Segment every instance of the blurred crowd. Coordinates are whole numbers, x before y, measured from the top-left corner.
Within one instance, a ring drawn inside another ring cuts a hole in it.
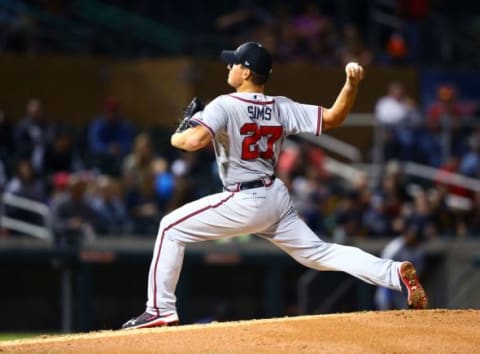
[[[278,62],[286,61],[290,62],[301,61],[307,61],[322,65],[330,65],[355,61],[368,66],[375,58],[373,51],[367,46],[366,35],[354,22],[345,22],[341,24],[337,24],[334,17],[326,13],[316,1],[304,2],[295,6],[285,2],[278,3],[273,9],[268,9],[252,1],[240,1],[238,9],[221,15],[216,20],[215,27],[218,32],[230,41],[232,46],[244,42],[253,38],[268,48]]]
[[[170,151],[157,151],[152,134],[138,130],[129,118],[124,116],[119,100],[107,97],[104,104],[104,110],[83,129],[70,127],[65,123],[56,123],[49,117],[43,102],[37,99],[30,99],[26,106],[26,114],[13,125],[0,108],[0,191],[46,204],[50,207],[53,227],[57,242],[63,244],[91,238],[97,235],[121,235],[130,234],[155,236],[162,215],[188,201],[209,193],[217,187],[210,171],[213,167],[213,154],[194,154]],[[13,205],[5,204],[2,211],[5,216],[37,225],[45,226],[45,220],[35,213]],[[16,232],[3,228],[2,233],[6,235]],[[205,163],[205,155],[212,164]]]
[[[393,159],[417,162],[438,168],[446,168],[451,172],[458,172],[469,177],[476,178],[480,177],[478,167],[473,156],[476,156],[480,139],[480,131],[478,126],[480,113],[478,101],[463,99],[455,84],[448,82],[437,84],[435,100],[426,105],[423,113],[418,103],[406,92],[405,86],[398,80],[390,83],[384,96],[380,97],[376,104],[375,111],[376,119],[382,129],[378,130],[378,141],[381,145],[377,152],[383,156],[376,156],[377,162]]]
[[[164,55],[217,56],[219,49],[236,46],[248,40],[255,40],[264,44],[274,54],[276,61],[306,61],[326,65],[356,61],[362,64],[407,64],[433,66],[457,66],[480,67],[480,6],[474,2],[464,7],[448,1],[406,0],[378,1],[362,0],[351,1],[307,0],[293,2],[282,0],[255,2],[251,0],[200,3],[192,1],[164,2],[149,0],[133,0],[90,2],[86,8],[80,2],[16,0],[7,0],[4,12],[0,5],[0,28],[4,34],[0,38],[0,51],[11,51],[31,54],[62,53],[131,57]],[[158,24],[159,35],[175,34],[175,49],[155,44],[150,33],[142,35],[141,28],[155,28],[151,20]],[[133,28],[140,23],[137,34]],[[103,15],[109,17],[99,21]]]
[[[121,103],[113,97],[105,99],[102,111],[81,129],[58,122],[48,115],[48,104],[34,98],[26,102],[25,117],[9,117],[0,106],[0,191],[37,201],[49,206],[57,242],[61,244],[98,235],[155,235],[162,215],[184,203],[221,189],[212,152],[208,150],[192,154],[173,150],[166,143],[171,131],[142,131],[122,111]],[[439,173],[455,173],[473,179],[480,179],[480,134],[478,105],[462,100],[461,94],[454,85],[447,83],[438,86],[435,101],[422,109],[410,96],[401,82],[392,82],[375,106],[376,129],[371,158],[382,169],[377,179],[361,172],[349,182],[329,173],[325,167],[325,154],[321,149],[306,142],[291,140],[281,156],[277,172],[291,190],[299,212],[312,229],[320,235],[342,242],[351,237],[371,237],[413,235],[420,240],[441,236],[480,235],[480,193],[475,186],[444,183],[445,179],[420,180],[405,173],[402,162],[410,161],[436,168]],[[355,60],[362,64],[467,64],[472,68],[480,62],[480,14],[478,5],[469,10],[444,2],[398,0],[394,1],[307,1],[267,1],[262,3],[246,0],[219,3],[215,6],[196,2],[125,1],[101,2],[181,30],[195,32],[182,53],[190,55],[218,55],[218,50],[249,40],[261,41],[273,54],[276,61],[292,63],[306,61],[320,65],[336,65]],[[99,42],[105,29],[82,30],[90,27],[88,19],[78,15],[74,7],[81,2],[9,0],[0,4],[0,51],[34,54],[54,53],[117,55],[148,55],[147,43],[136,37],[132,49],[114,35],[124,35],[111,27],[108,33],[108,43]],[[2,205],[2,214],[37,225],[45,222],[39,215],[11,205]],[[86,37],[96,41],[75,47]],[[72,33],[86,34],[72,41]],[[0,234],[9,235],[15,231],[2,229]],[[196,12],[197,6],[206,11]]]
[[[363,1],[301,1],[293,3],[279,0],[270,6],[248,0],[239,0],[235,10],[220,15],[216,20],[216,30],[235,43],[240,43],[254,38],[270,49],[278,61],[307,61],[321,65],[337,65],[355,61],[365,66],[372,63],[389,65],[408,64],[412,65],[455,66],[464,66],[477,67],[480,63],[480,52],[478,44],[480,37],[480,7],[476,5],[469,8],[462,8],[450,2],[421,0]],[[462,17],[461,23],[451,18],[456,13]]]
[[[81,129],[68,126],[67,122],[58,123],[48,115],[48,108],[38,99],[31,99],[26,104],[25,116],[12,123],[0,107],[0,191],[43,203],[51,209],[52,225],[59,245],[99,236],[136,234],[155,237],[161,216],[191,200],[221,190],[212,149],[190,153],[175,150],[164,143],[172,132],[167,130],[159,137],[153,130],[141,131],[122,111],[121,102],[110,96],[105,100],[102,111]],[[298,139],[289,139],[278,162],[277,173],[291,191],[298,211],[313,230],[323,237],[330,237],[338,242],[345,242],[352,237],[395,237],[408,233],[423,241],[435,237],[480,236],[480,190],[468,185],[448,184],[442,178],[420,179],[403,173],[403,161],[414,161],[436,168],[437,173],[447,172],[460,174],[473,180],[480,178],[480,128],[475,122],[475,106],[458,99],[453,85],[439,85],[438,99],[422,114],[400,82],[392,82],[385,96],[379,98],[375,113],[378,129],[382,130],[379,150],[383,152],[379,166],[384,166],[377,180],[360,171],[348,181],[328,172],[325,166],[326,154],[319,147]],[[38,225],[46,222],[39,215],[7,203],[2,208],[2,215]],[[15,234],[14,230],[3,228],[1,235]]]

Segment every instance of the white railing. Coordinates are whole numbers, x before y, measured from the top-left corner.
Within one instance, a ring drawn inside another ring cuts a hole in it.
[[[343,163],[334,159],[330,157],[326,157],[324,166],[327,171],[335,175],[339,176],[352,183],[357,179],[362,172],[361,170],[351,166],[349,164]]]
[[[10,193],[4,193],[2,197],[2,211],[0,217],[0,225],[5,228],[13,230],[32,236],[36,237],[49,242],[53,242],[53,235],[51,221],[51,215],[49,207],[45,204],[41,203],[37,201],[17,196]],[[5,211],[8,206],[38,214],[43,218],[43,226],[41,226],[11,217],[6,215]]]
[[[300,134],[299,136],[303,139],[327,150],[331,151],[344,157],[348,159],[353,162],[359,162],[361,159],[361,154],[360,150],[356,147],[343,141],[328,135],[324,134],[318,137],[310,134]]]
[[[438,169],[436,168],[420,164],[413,162],[404,162],[403,167],[404,173],[410,175],[427,179],[441,183],[460,187],[471,190],[476,192],[480,191],[480,181],[477,179],[467,177],[463,175]]]
[[[362,163],[361,158],[362,154],[359,148],[353,145],[325,134],[318,137],[312,135],[304,134],[299,135],[302,139],[312,143],[324,149],[335,153],[351,161],[349,164],[341,162],[331,157],[325,158],[325,166],[326,170],[349,181],[355,180],[359,173],[365,172],[371,177],[370,179],[373,184],[378,183],[384,164],[382,153],[383,149],[381,145],[383,129],[384,127],[375,120],[375,115],[371,113],[363,114],[358,113],[349,115],[341,127],[371,127],[374,133],[373,156],[374,154],[373,163]],[[403,172],[407,175],[423,178],[432,181],[454,186],[458,186],[476,192],[480,191],[480,181],[457,173],[449,172],[440,169],[410,161],[403,162],[399,161]]]

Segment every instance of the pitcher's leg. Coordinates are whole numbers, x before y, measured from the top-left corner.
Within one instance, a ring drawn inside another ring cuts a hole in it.
[[[209,217],[207,214],[213,209],[216,204],[212,205],[210,198],[203,198],[181,207],[163,217],[160,223],[159,230],[157,237],[149,270],[148,281],[148,297],[146,305],[147,312],[153,314],[172,313],[176,313],[176,300],[175,291],[183,264],[185,245],[184,241],[188,239],[189,242],[199,241],[205,238],[201,231],[202,226]],[[231,198],[231,195],[227,194],[217,204],[219,205]],[[188,223],[188,227],[184,226]]]
[[[145,328],[170,325],[178,323],[178,317],[175,304],[176,298],[174,293],[179,277],[183,262],[185,243],[205,240],[209,238],[228,236],[217,227],[211,227],[211,220],[218,220],[222,221],[215,209],[223,206],[234,197],[234,193],[219,193],[190,203],[179,208],[162,218],[156,240],[148,277],[148,299],[146,305],[146,311],[139,316],[133,318],[123,324],[122,329]]]
[[[401,291],[399,272],[400,262],[395,262],[391,260],[379,258],[355,247],[323,242],[322,249],[318,251],[316,257],[321,265],[331,270],[338,270],[343,271],[364,281],[371,284],[385,287]]]
[[[401,286],[399,276],[399,268],[401,263],[386,259],[382,259],[354,247],[324,242],[294,213],[287,220],[283,220],[278,226],[271,238],[265,233],[266,238],[284,250],[300,263],[308,267],[319,270],[343,271],[368,283],[397,290],[401,290]]]
[[[150,266],[148,278],[148,299],[146,304],[147,312],[154,314],[172,313],[176,313],[176,297],[174,293],[180,274],[182,267],[185,247],[183,243],[173,240],[166,234],[165,230],[161,228],[155,244],[152,260]]]
[[[174,294],[182,266],[185,245],[195,242],[225,238],[241,234],[250,233],[262,228],[264,223],[269,222],[257,217],[259,213],[254,200],[245,200],[233,193],[221,193],[216,195],[203,198],[182,207],[165,216],[161,221],[150,268],[149,275],[147,309],[148,313],[176,312],[175,302],[176,298]]]

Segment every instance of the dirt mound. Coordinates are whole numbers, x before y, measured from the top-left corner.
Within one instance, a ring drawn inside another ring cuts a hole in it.
[[[478,353],[480,349],[480,310],[438,310],[371,312],[308,316],[233,322],[215,323],[204,325],[188,325],[175,327],[122,331],[105,331],[81,334],[58,336],[44,336],[32,339],[11,341],[0,343],[0,353],[183,353],[360,353]]]

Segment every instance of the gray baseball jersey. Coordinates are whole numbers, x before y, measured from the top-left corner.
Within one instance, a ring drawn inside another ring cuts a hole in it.
[[[275,166],[279,156],[284,138],[289,135],[301,133],[311,133],[317,135],[321,134],[323,108],[318,106],[302,104],[285,97],[274,97],[256,93],[235,93],[233,94],[219,96],[207,105],[203,111],[193,117],[194,121],[207,127],[214,136],[214,146],[219,170],[219,174],[224,186],[229,186],[239,183],[258,179],[262,177],[273,175]]]
[[[284,97],[272,97],[257,93],[235,93],[218,97],[205,107],[204,111],[194,116],[193,121],[208,128],[213,136],[216,156],[220,175],[225,187],[225,191],[204,197],[180,207],[161,219],[149,273],[146,312],[159,317],[160,321],[171,322],[177,320],[175,289],[180,274],[186,244],[194,242],[219,239],[248,234],[255,234],[275,244],[303,265],[318,270],[344,271],[369,283],[400,290],[401,286],[398,274],[401,263],[378,258],[357,248],[324,242],[308,227],[295,211],[292,199],[286,187],[281,180],[272,178],[284,138],[291,134],[304,133],[321,134],[322,127],[323,107],[301,104]]]

